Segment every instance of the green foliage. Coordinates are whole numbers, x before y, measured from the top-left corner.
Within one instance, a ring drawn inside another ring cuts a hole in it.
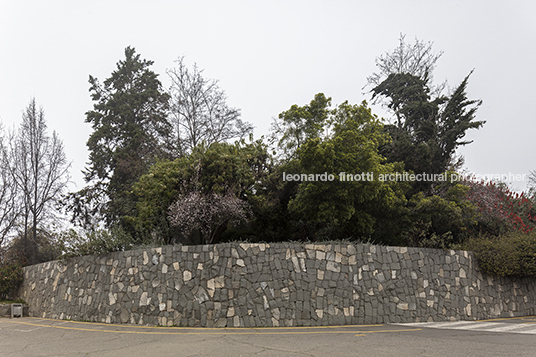
[[[432,98],[428,84],[427,77],[422,78],[406,73],[392,73],[381,83],[373,89],[373,98],[379,96],[390,99],[388,106],[394,113],[396,118],[396,124],[386,126],[386,131],[393,139],[390,143],[381,147],[380,152],[385,155],[389,162],[404,162],[405,170],[420,173],[436,174],[444,172],[453,164],[455,151],[458,147],[471,143],[461,140],[465,135],[467,130],[480,128],[485,122],[475,120],[476,111],[481,104],[481,100],[468,100],[466,92],[469,74],[450,96],[440,96]],[[416,182],[412,194],[430,189],[430,184],[426,182]]]
[[[297,195],[289,201],[289,211],[299,215],[301,219],[318,225],[340,227],[349,234],[355,237],[369,236],[373,232],[376,220],[373,214],[379,207],[386,208],[404,198],[400,194],[399,183],[378,180],[378,176],[393,173],[397,166],[393,164],[383,164],[384,159],[378,152],[378,146],[388,142],[388,136],[383,133],[381,124],[364,102],[360,105],[351,105],[344,101],[333,113],[333,133],[325,139],[313,138],[304,143],[297,152],[298,167],[301,173],[314,175],[324,173],[333,174],[333,181],[317,180],[300,182]],[[369,173],[369,177],[362,177],[358,180],[349,180],[346,175],[361,175]],[[340,180],[340,173],[344,174],[344,180]]]
[[[287,157],[292,157],[297,149],[308,140],[320,137],[324,130],[330,113],[329,108],[331,104],[331,98],[326,98],[323,93],[318,93],[309,105],[300,107],[296,105],[292,105],[290,109],[279,114],[279,120],[274,121],[272,129],[275,136],[279,136],[278,140],[278,147],[283,150]]]
[[[468,187],[458,182],[443,181],[434,184],[434,195],[425,196],[422,192],[415,194],[408,202],[408,217],[409,225],[402,229],[402,236],[405,244],[411,246],[446,249],[450,249],[456,244],[460,243],[476,228],[477,220],[477,212],[475,207],[467,198]],[[448,172],[447,178],[454,174],[454,172]]]
[[[115,226],[108,230],[101,229],[94,231],[84,231],[78,232],[73,229],[62,232],[58,240],[62,253],[62,258],[65,259],[76,256],[105,254],[111,252],[127,250],[133,247],[133,238],[119,226]]]
[[[23,276],[22,269],[20,263],[13,262],[9,263],[0,264],[0,301],[6,300],[18,289],[21,284],[23,280]]]
[[[276,242],[286,240],[300,240],[300,238],[308,236],[307,232],[300,231],[301,225],[298,218],[288,210],[288,204],[292,198],[296,195],[299,183],[297,182],[282,182],[283,172],[296,172],[297,161],[291,161],[286,163],[278,165],[268,165],[265,169],[265,173],[255,185],[255,193],[248,197],[248,203],[250,203],[253,217],[247,231],[240,231],[235,233],[242,233],[229,239],[238,239],[247,236],[250,241],[255,242]]]
[[[517,231],[508,233],[497,237],[481,235],[470,239],[462,245],[462,249],[473,251],[478,261],[480,268],[485,272],[491,275],[498,276],[525,276],[536,277],[536,233],[525,233]]]
[[[164,145],[171,127],[166,118],[168,107],[169,95],[164,92],[156,74],[148,68],[154,63],[152,61],[142,60],[132,47],[126,47],[125,52],[125,59],[118,62],[117,68],[102,86],[95,77],[90,76],[91,96],[95,103],[93,110],[86,112],[86,122],[91,124],[94,131],[87,142],[89,153],[89,166],[84,173],[86,182],[91,182],[99,190],[80,191],[80,195],[88,195],[98,203],[91,212],[85,212],[90,215],[101,213],[109,226],[118,222],[126,215],[131,215],[136,208],[135,200],[131,194],[132,186],[158,158],[165,155]],[[103,200],[103,193],[107,199]]]
[[[263,188],[257,187],[261,179],[266,173],[270,164],[266,147],[260,140],[249,144],[242,141],[233,144],[223,143],[213,143],[208,148],[203,145],[196,147],[191,154],[172,161],[161,161],[157,163],[134,185],[133,192],[137,199],[138,214],[129,218],[137,228],[144,236],[159,237],[166,243],[171,243],[180,237],[180,232],[169,224],[168,211],[172,203],[181,195],[185,195],[195,191],[204,195],[215,194],[222,195],[231,194],[244,201],[256,201],[256,195]]]
[[[148,173],[141,176],[137,183],[133,187],[133,192],[137,199],[137,215],[127,217],[144,239],[156,240],[160,239],[167,243],[171,242],[172,237],[180,234],[177,230],[172,228],[169,222],[167,215],[169,207],[178,196],[188,179],[192,174],[192,169],[190,159],[187,155],[183,157],[172,161],[166,160],[162,160],[158,162],[150,168]]]

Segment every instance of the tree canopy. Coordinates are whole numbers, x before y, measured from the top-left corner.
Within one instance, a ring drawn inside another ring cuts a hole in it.
[[[171,129],[167,117],[170,96],[163,90],[157,74],[150,69],[153,61],[143,60],[134,48],[129,47],[125,48],[125,59],[117,62],[117,68],[101,85],[97,79],[91,76],[89,77],[91,96],[94,102],[93,110],[86,112],[86,122],[92,125],[93,131],[87,143],[89,154],[89,164],[84,173],[86,182],[90,185],[79,193],[79,201],[89,204],[91,200],[95,205],[91,212],[78,212],[93,215],[99,212],[104,216],[108,225],[119,222],[122,217],[132,213],[135,208],[135,201],[130,193],[133,185],[159,158],[167,155],[165,144]]]

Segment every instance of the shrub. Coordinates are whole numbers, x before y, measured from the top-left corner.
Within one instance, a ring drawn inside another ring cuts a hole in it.
[[[498,276],[527,276],[536,277],[536,234],[531,232],[529,234],[517,231],[513,231],[498,237],[492,236],[479,236],[466,241],[462,248],[473,251],[480,267],[483,271],[491,275]]]
[[[193,191],[185,195],[181,195],[175,203],[170,206],[169,213],[169,217],[171,224],[179,227],[185,236],[190,236],[196,232],[201,233],[201,244],[210,244],[218,242],[221,235],[229,226],[235,225],[248,220],[249,212],[249,205],[232,194],[221,195],[213,193],[207,194],[203,194],[197,191]]]
[[[536,227],[536,207],[533,208],[534,198],[524,193],[519,194],[510,190],[505,184],[492,182],[479,182],[467,180],[463,183],[469,187],[468,198],[471,203],[476,206],[479,213],[478,219],[481,232],[495,235],[499,235],[511,231],[518,231],[522,233],[530,233]]]
[[[121,227],[117,226],[109,230],[100,229],[95,231],[88,231],[78,232],[73,229],[67,231],[60,234],[59,244],[63,253],[62,258],[69,258],[75,256],[104,254],[110,252],[127,250],[131,248],[133,243],[132,237],[125,232]]]
[[[453,245],[462,243],[470,234],[470,231],[475,227],[477,214],[475,207],[467,198],[467,194],[468,188],[462,184],[445,182],[439,182],[434,185],[434,194],[426,197],[423,192],[416,193],[408,202],[409,214],[410,222],[409,227],[402,231],[401,236],[408,246],[446,249],[450,249]]]
[[[11,294],[15,292],[23,281],[22,269],[19,263],[9,263],[0,265],[0,300],[7,300]]]

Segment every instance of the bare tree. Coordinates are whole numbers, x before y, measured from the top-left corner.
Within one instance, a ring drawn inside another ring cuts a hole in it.
[[[170,90],[171,100],[172,123],[174,127],[173,142],[173,151],[180,156],[189,152],[194,147],[203,142],[207,145],[216,142],[223,142],[235,138],[240,139],[252,133],[253,128],[250,123],[241,121],[240,110],[227,106],[225,92],[219,88],[217,80],[203,78],[203,72],[194,63],[193,70],[189,71],[184,62],[184,57],[180,57],[175,61],[178,67],[167,70],[172,83]]]
[[[22,230],[23,249],[29,264],[35,264],[38,230],[44,222],[50,222],[57,218],[55,207],[64,191],[70,179],[69,172],[70,165],[64,152],[64,147],[56,132],[53,132],[52,137],[48,135],[43,108],[37,108],[34,98],[23,113],[22,122],[17,133],[12,133],[10,150],[11,160],[10,171],[15,181],[20,194],[20,204],[21,208],[20,215]]]
[[[530,172],[529,178],[529,182],[527,186],[529,190],[528,191],[529,195],[535,199],[536,199],[536,170],[534,170]]]
[[[425,42],[416,38],[414,44],[406,43],[404,34],[400,34],[399,45],[391,53],[387,52],[376,58],[376,65],[379,70],[367,78],[367,87],[375,88],[388,78],[390,74],[410,74],[419,78],[429,85],[432,94],[439,95],[445,88],[447,83],[446,81],[436,86],[432,85],[433,79],[433,71],[435,68],[437,60],[443,55],[443,50],[438,53],[433,52],[433,42]],[[381,99],[376,96],[376,100]]]
[[[7,143],[5,142],[6,138],[2,134],[0,137],[0,162],[1,166],[0,171],[0,263],[5,250],[9,235],[15,226],[19,215],[19,207],[17,197],[17,186],[13,176],[10,170],[11,162]]]

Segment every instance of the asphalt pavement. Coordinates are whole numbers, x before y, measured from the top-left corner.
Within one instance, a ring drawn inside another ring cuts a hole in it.
[[[104,324],[25,317],[12,319],[0,318],[0,356],[118,356],[292,356],[487,356],[536,356],[536,317],[476,321],[342,326],[317,327],[265,328],[194,328]]]

